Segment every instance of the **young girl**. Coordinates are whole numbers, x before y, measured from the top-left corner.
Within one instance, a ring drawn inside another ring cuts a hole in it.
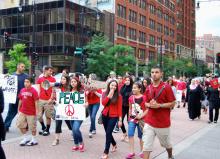
[[[116,143],[112,135],[113,130],[116,123],[118,120],[118,126],[121,127],[122,123],[122,98],[119,94],[118,88],[118,84],[116,80],[112,80],[108,83],[106,91],[102,94],[102,104],[104,107],[103,111],[102,112],[102,118],[104,127],[106,134],[106,138],[105,149],[101,159],[107,159],[110,147],[111,143],[113,147],[111,152],[115,152],[117,148]]]
[[[133,86],[132,90],[133,94],[129,99],[129,117],[128,130],[128,134],[130,146],[130,153],[125,157],[128,159],[130,159],[134,157],[135,156],[134,149],[134,137],[135,129],[137,126],[138,132],[138,136],[140,144],[140,148],[141,152],[139,153],[139,157],[143,158],[143,155],[142,148],[143,150],[142,134],[141,130],[138,124],[138,121],[144,117],[146,115],[147,111],[144,104],[145,102],[145,96],[142,95],[142,84],[137,82],[133,84]]]
[[[62,92],[66,92],[70,91],[69,85],[70,81],[70,79],[68,75],[62,75],[61,80],[61,82],[55,86],[58,86],[59,88]],[[61,130],[62,124],[62,120],[56,120],[55,127],[55,139],[52,144],[52,146],[55,146],[59,144],[60,138],[60,133],[63,131]],[[69,120],[65,120],[66,123],[68,128],[70,129],[68,130],[72,130],[71,125]]]
[[[72,127],[72,131],[74,140],[74,144],[76,144],[72,147],[72,151],[76,151],[79,150],[80,152],[84,152],[84,145],[81,131],[80,130],[81,125],[83,121],[84,120],[72,120],[71,123]],[[71,80],[71,86],[70,91],[73,92],[80,92],[82,91],[81,87],[81,83],[77,77],[73,77]],[[88,106],[88,104],[86,101],[85,106]]]

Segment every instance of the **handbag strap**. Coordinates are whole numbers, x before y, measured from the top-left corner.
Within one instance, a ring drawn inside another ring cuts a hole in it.
[[[155,100],[160,96],[162,92],[165,88],[165,85],[163,85],[161,89],[159,91],[157,95],[153,98],[152,93],[151,87],[149,85],[149,90],[151,98]]]

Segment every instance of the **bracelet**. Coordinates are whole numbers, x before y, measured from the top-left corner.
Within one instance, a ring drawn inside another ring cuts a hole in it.
[[[160,108],[164,107],[162,106],[164,105],[160,104]]]

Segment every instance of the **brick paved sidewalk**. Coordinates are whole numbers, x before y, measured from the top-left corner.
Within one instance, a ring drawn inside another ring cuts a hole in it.
[[[82,153],[78,152],[71,152],[71,148],[73,144],[73,141],[71,141],[71,132],[67,130],[64,131],[61,136],[61,140],[59,145],[54,147],[51,144],[54,138],[53,132],[49,137],[39,136],[37,138],[38,142],[39,140],[39,145],[31,147],[20,147],[19,145],[20,139],[16,139],[3,143],[3,147],[6,153],[7,159],[72,159],[70,158],[79,159],[99,159],[103,152],[104,148],[105,136],[103,127],[101,125],[97,125],[97,134],[91,140],[88,136],[89,124],[90,123],[86,122],[82,125],[81,131],[82,130],[84,142],[85,142],[85,147],[86,151]],[[175,108],[172,112],[172,122],[171,135],[172,143],[175,145],[208,125],[207,122],[208,115],[202,114],[201,120],[192,121],[188,120],[188,115],[185,108]],[[122,142],[120,140],[122,133],[113,134],[117,142],[118,148],[117,152],[110,154],[110,159],[122,159],[126,156],[129,151],[129,147],[128,143]],[[157,139],[154,145],[154,150],[151,156],[153,158],[159,155],[165,151],[159,144]],[[136,153],[139,153],[139,145],[138,139],[136,136],[135,145],[135,149]]]

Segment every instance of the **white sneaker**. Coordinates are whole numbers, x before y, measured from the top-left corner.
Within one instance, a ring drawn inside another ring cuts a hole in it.
[[[93,137],[91,132],[89,132],[89,138],[92,138]]]
[[[32,140],[25,145],[30,146],[38,145],[38,142],[36,140]]]
[[[94,130],[93,129],[92,134],[96,134],[96,130]]]
[[[28,139],[24,138],[20,143],[19,145],[21,146],[25,146],[29,141]]]

